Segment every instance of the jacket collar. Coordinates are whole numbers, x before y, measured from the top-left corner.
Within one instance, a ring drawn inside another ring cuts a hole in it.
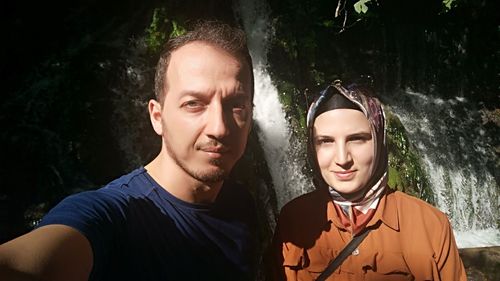
[[[367,228],[376,224],[380,221],[395,231],[399,231],[400,228],[398,210],[396,200],[392,200],[393,194],[393,190],[392,192],[387,185],[384,195],[381,197],[374,215],[370,221],[367,225]],[[327,207],[327,216],[328,222],[333,223],[336,227],[341,229],[345,229],[341,222],[336,210],[334,206],[333,200],[329,200]],[[322,191],[323,195],[331,199],[327,190]]]

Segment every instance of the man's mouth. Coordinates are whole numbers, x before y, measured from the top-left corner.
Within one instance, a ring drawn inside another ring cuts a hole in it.
[[[226,147],[220,146],[217,146],[213,147],[203,147],[199,149],[205,152],[213,153],[217,153],[222,154],[227,152],[230,150]]]

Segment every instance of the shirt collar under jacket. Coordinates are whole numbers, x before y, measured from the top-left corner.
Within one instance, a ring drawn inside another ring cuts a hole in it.
[[[379,221],[380,221],[395,231],[399,231],[399,218],[397,204],[396,200],[387,200],[387,197],[390,196],[391,190],[386,189],[385,194],[381,198],[378,206],[375,213],[370,221],[366,226],[368,228],[374,225]],[[331,199],[329,192],[325,189],[317,190],[322,193],[322,196],[326,196],[330,199],[327,205],[327,216],[328,222],[332,222],[336,227],[341,229],[345,229],[338,216],[335,209],[333,201]]]

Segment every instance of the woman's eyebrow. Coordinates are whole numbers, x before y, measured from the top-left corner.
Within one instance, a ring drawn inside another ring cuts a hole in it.
[[[323,139],[321,138],[328,139],[326,138],[331,139],[333,138],[333,137],[329,135],[325,134],[327,135],[323,135],[319,134],[320,135],[315,135],[314,138],[317,139]]]
[[[371,132],[362,131],[360,132],[353,133],[348,135],[348,137],[358,137],[371,138],[372,136]]]

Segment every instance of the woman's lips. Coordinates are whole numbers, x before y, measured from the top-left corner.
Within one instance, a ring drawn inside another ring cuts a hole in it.
[[[342,180],[344,181],[352,179],[354,176],[355,170],[348,170],[346,171],[334,171],[335,176],[340,180]]]

